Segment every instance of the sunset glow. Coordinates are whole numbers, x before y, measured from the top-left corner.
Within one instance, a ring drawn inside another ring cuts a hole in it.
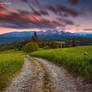
[[[32,0],[32,4],[29,0],[28,1],[20,0],[15,0],[17,1],[12,1],[10,5],[6,4],[5,3],[4,5],[5,1],[0,2],[0,34],[6,33],[8,32],[12,32],[19,31],[17,32],[26,31],[37,31],[49,29],[54,29],[61,30],[73,33],[76,32],[85,32],[92,33],[92,1],[90,0],[84,0],[86,1],[80,0],[54,0],[53,2],[48,0],[43,0],[35,1],[37,0]]]
[[[34,29],[19,29],[7,28],[0,28],[0,34],[2,34],[10,32],[16,32],[29,31],[40,31],[40,29],[32,28]]]

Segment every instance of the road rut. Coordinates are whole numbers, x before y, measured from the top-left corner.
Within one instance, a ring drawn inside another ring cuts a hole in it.
[[[79,86],[75,79],[63,66],[61,67],[59,67],[52,63],[40,58],[31,57],[27,55],[24,59],[24,65],[22,69],[22,70],[19,75],[15,77],[9,87],[8,87],[2,92],[92,92],[91,87],[92,85],[89,85],[89,87],[85,88],[85,91],[84,89],[80,89],[78,88]],[[87,88],[91,89],[89,90],[87,90]]]

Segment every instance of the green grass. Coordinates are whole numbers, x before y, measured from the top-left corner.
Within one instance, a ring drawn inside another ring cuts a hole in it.
[[[23,56],[23,53],[21,52],[10,50],[11,51],[6,51],[0,52],[0,90],[8,85],[8,84],[11,79],[11,75],[12,77],[14,73],[15,74],[22,66],[24,62],[22,54]]]
[[[67,68],[73,72],[73,73],[81,75],[86,77],[87,79],[92,81],[92,46],[82,46],[78,47],[67,48],[53,49],[45,50],[37,51],[29,54],[32,56],[34,56],[44,58],[49,60],[55,63],[60,66],[63,65],[67,66]],[[88,54],[87,58],[85,58],[83,54],[85,52],[85,50]]]

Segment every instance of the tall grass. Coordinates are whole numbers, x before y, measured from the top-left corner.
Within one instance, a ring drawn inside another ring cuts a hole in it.
[[[92,81],[92,46],[79,46],[81,47],[64,48],[56,49],[44,50],[31,53],[30,54],[31,56],[35,56],[47,59],[61,66],[62,65],[68,66],[66,67],[76,74],[79,74],[86,77],[87,79]],[[84,54],[85,50],[88,54],[86,58],[85,59]]]
[[[22,52],[14,51],[3,51],[5,52],[0,52],[0,89],[1,89],[7,86],[9,81],[10,81],[10,77],[17,71],[21,68],[24,60],[23,59],[22,55],[23,53]]]

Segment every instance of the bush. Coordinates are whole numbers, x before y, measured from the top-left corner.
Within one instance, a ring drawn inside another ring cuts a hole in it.
[[[37,51],[39,47],[37,43],[35,42],[29,42],[31,43],[27,43],[23,48],[23,51],[26,52],[30,52]]]
[[[13,45],[2,45],[4,46],[0,46],[0,51],[10,50],[13,49]]]
[[[45,48],[43,49],[47,49],[51,48],[47,45],[43,47]]]

